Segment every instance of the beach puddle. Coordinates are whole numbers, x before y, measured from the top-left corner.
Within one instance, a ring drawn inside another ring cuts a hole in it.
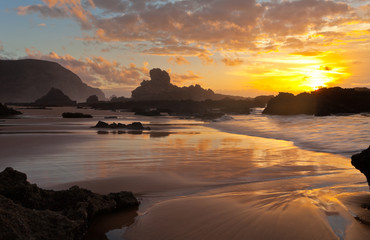
[[[121,236],[123,236],[125,230],[129,225],[133,224],[137,215],[137,208],[123,211],[117,213],[109,214],[97,217],[92,223],[85,237],[86,240],[120,240],[125,239]]]

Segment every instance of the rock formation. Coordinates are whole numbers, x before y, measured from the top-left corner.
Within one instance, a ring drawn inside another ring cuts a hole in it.
[[[73,101],[59,89],[51,88],[49,92],[47,94],[40,98],[35,101],[34,104],[40,106],[74,106],[76,105],[76,101]]]
[[[351,157],[351,162],[354,167],[359,170],[366,176],[369,187],[370,187],[370,147],[365,150],[364,150],[360,153],[356,154]]]
[[[104,93],[99,88],[93,88],[82,82],[78,76],[69,70],[54,62],[30,59],[23,60],[0,60],[0,102],[6,102],[27,103],[32,102],[44,95],[52,88],[57,88],[62,90],[63,92],[74,100],[81,102],[85,101],[90,95],[97,95],[101,99],[105,99]]]
[[[144,127],[141,122],[134,122],[130,124],[125,125],[127,124],[118,123],[112,122],[114,123],[109,124],[105,122],[101,121],[100,121],[92,128],[102,128],[119,129],[137,130],[150,130],[150,127]]]
[[[230,96],[223,95],[219,94],[215,94],[211,89],[206,90],[199,85],[192,85],[188,87],[179,87],[170,83],[170,78],[169,74],[165,71],[158,68],[150,69],[150,76],[151,80],[145,80],[141,82],[141,85],[132,91],[132,99],[136,101],[151,100],[189,100],[200,101],[208,99],[219,100]]]
[[[264,114],[281,115],[287,115],[304,114],[320,116],[324,116],[334,114],[352,114],[364,112],[370,112],[370,89],[364,88],[343,89],[339,87],[335,87],[333,88],[324,88],[308,93],[302,93],[295,96],[289,93],[280,93],[269,101],[263,112]]]
[[[98,215],[124,209],[138,206],[139,203],[132,193],[126,192],[113,193],[106,195],[97,194],[85,189],[74,186],[67,190],[60,191],[46,190],[37,187],[37,185],[28,183],[26,175],[11,168],[6,168],[0,175],[0,239],[59,239],[63,240],[76,239],[83,239],[88,226],[92,219]]]
[[[0,116],[9,116],[22,114],[22,113],[18,111],[13,109],[14,108],[10,108],[0,103]]]

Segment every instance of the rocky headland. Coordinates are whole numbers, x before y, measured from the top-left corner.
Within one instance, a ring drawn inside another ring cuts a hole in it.
[[[280,93],[269,101],[263,112],[264,114],[279,115],[290,115],[303,114],[321,116],[347,114],[353,114],[365,112],[370,112],[370,89],[364,88],[357,88],[345,89],[338,87],[332,88],[324,88],[308,93],[301,93],[297,95],[294,95],[290,93]]]
[[[74,186],[67,190],[57,191],[40,189],[36,184],[32,184],[27,181],[27,175],[11,168],[6,168],[0,175],[0,239],[16,239],[23,240],[35,239],[78,240],[83,239],[92,220],[98,215],[110,213],[130,208],[135,208],[140,204],[131,192],[121,192],[104,195],[97,194],[85,189]]]
[[[0,60],[0,102],[23,103],[29,103],[34,101],[47,93],[52,88],[57,88],[61,90],[72,99],[81,102],[85,101],[89,96],[94,95],[98,96],[101,99],[105,99],[104,93],[100,89],[91,87],[86,84],[74,73],[55,62],[31,59],[24,59],[22,60]]]

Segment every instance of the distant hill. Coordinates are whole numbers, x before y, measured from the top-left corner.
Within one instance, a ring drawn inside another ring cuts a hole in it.
[[[73,101],[67,96],[59,89],[53,88],[51,88],[49,92],[47,94],[36,100],[34,104],[40,106],[74,106],[76,105],[76,101]]]
[[[135,101],[158,100],[165,100],[169,101],[174,100],[186,100],[201,101],[209,99],[210,100],[221,100],[227,98],[238,100],[245,100],[246,98],[241,97],[218,94],[214,93],[211,89],[204,89],[199,85],[193,85],[186,87],[179,87],[171,83],[169,74],[165,71],[158,68],[150,69],[150,80],[145,80],[141,82],[141,85],[132,91],[132,99]]]
[[[75,74],[69,70],[54,62],[30,59],[23,60],[0,60],[0,102],[12,102],[16,103],[25,102],[33,102],[37,99],[45,95],[52,88],[57,88],[61,90],[72,99],[80,102],[85,101],[90,95],[97,95],[101,99],[105,99],[104,93],[100,89],[91,87],[81,81],[81,79]]]
[[[334,114],[352,114],[366,112],[370,112],[370,89],[366,88],[351,88],[345,89],[338,87],[332,88],[324,88],[308,93],[301,93],[296,96],[290,93],[280,93],[269,101],[263,112],[264,114],[279,115],[290,115],[303,114],[319,116],[324,116]]]

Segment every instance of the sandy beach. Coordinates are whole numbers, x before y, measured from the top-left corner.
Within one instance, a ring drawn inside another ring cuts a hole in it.
[[[168,116],[158,117],[135,116],[130,113],[67,108],[56,108],[51,110],[33,109],[22,109],[23,114],[20,119],[7,119],[0,123],[1,169],[10,166],[27,174],[30,181],[46,188],[64,189],[76,184],[100,193],[106,193],[124,190],[133,191],[141,202],[139,209],[97,219],[91,228],[88,239],[236,239],[370,239],[370,227],[355,218],[369,219],[369,210],[360,206],[369,201],[369,192],[365,177],[357,170],[352,167],[349,158],[339,155],[304,150],[287,141],[227,133],[209,127],[201,121],[190,119],[180,119]],[[111,130],[106,134],[97,134],[97,129],[89,128],[99,121],[128,123],[139,121],[152,128],[149,132],[119,134]],[[60,114],[67,111],[93,114],[93,119],[63,119]],[[103,119],[113,115],[118,119]]]

